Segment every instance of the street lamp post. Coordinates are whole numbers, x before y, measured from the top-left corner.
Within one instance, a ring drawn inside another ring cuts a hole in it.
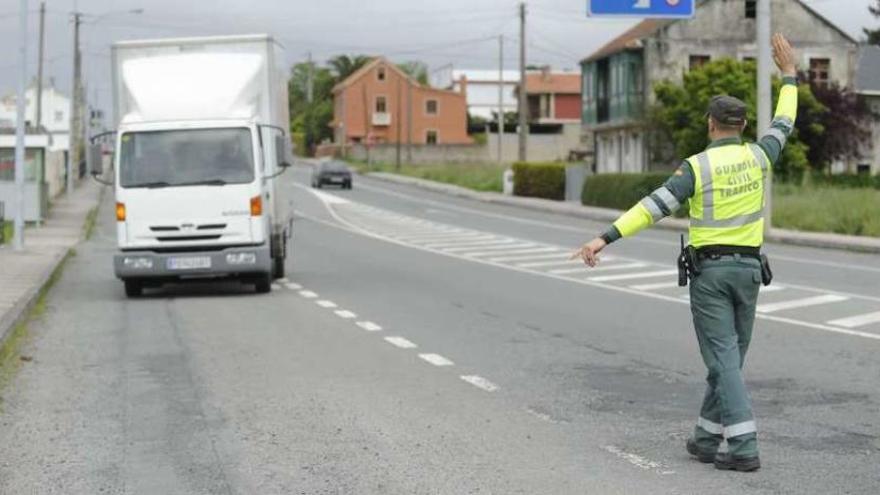
[[[27,72],[27,22],[28,4],[27,0],[20,0],[20,29],[19,52],[19,75],[16,104],[16,134],[15,157],[15,206],[13,247],[17,251],[24,250],[24,185],[25,163],[25,115]]]

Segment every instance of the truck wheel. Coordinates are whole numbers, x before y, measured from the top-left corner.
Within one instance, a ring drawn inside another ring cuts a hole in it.
[[[266,273],[268,274],[261,275],[256,278],[254,282],[255,289],[257,293],[262,294],[271,292],[272,286],[272,277],[270,273]]]
[[[124,280],[126,297],[133,298],[141,296],[143,293],[143,286],[141,282],[136,280]]]
[[[279,254],[280,255],[273,259],[273,278],[278,279],[285,277],[285,258]]]

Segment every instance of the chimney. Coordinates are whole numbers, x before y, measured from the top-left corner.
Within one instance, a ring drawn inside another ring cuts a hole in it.
[[[467,96],[467,78],[465,74],[460,75],[459,84],[460,89],[459,91],[465,98],[466,100]]]
[[[541,67],[541,71],[542,79],[547,82],[550,78],[551,71],[551,67],[549,65],[545,65]]]

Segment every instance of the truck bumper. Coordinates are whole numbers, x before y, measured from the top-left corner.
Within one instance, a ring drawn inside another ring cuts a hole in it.
[[[262,245],[239,247],[231,247],[216,251],[202,251],[163,253],[148,251],[126,251],[114,256],[114,271],[117,278],[123,279],[159,279],[174,280],[178,279],[244,276],[272,273],[272,263],[269,242]]]

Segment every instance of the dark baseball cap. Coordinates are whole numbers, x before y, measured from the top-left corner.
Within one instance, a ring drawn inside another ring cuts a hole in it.
[[[713,97],[710,101],[706,115],[712,117],[718,122],[725,125],[741,125],[745,123],[747,118],[747,106],[743,101],[735,97],[724,95],[719,95]]]

